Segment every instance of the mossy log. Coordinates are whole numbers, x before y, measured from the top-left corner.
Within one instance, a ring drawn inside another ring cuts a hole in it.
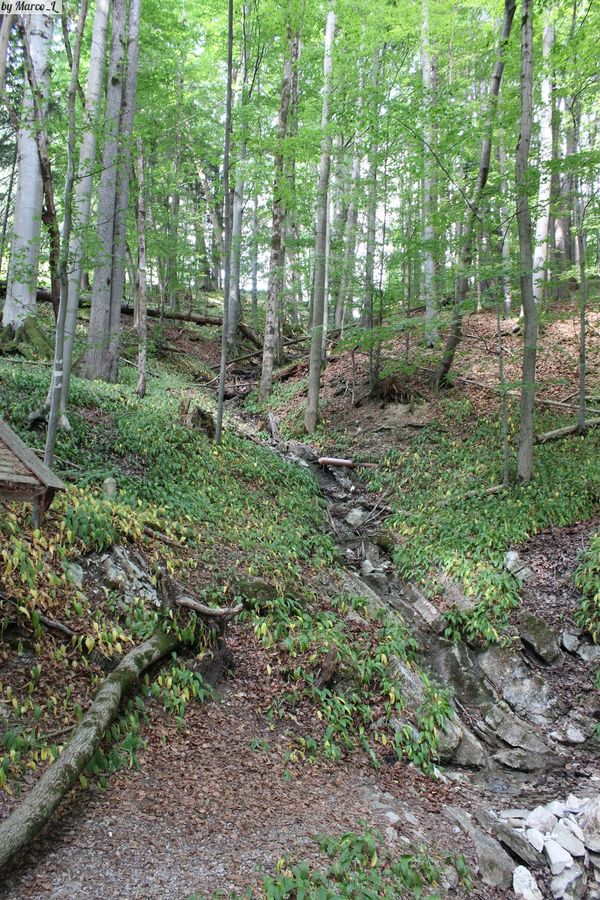
[[[23,801],[0,826],[0,872],[6,866],[13,856],[25,847],[42,828],[70,790],[93,755],[127,691],[145,670],[176,648],[179,642],[177,636],[157,629],[150,638],[127,654],[117,667],[104,682],[82,721],[78,724],[68,745],[36,784]]]
[[[147,316],[153,318],[162,318],[169,320],[188,322],[200,325],[217,326],[222,326],[222,317],[215,315],[203,315],[170,311],[161,311],[157,309],[147,309]],[[256,347],[262,348],[262,340],[251,327],[241,322],[238,326],[239,331]],[[134,311],[133,307],[126,305],[122,305],[121,310],[122,314],[133,315]]]

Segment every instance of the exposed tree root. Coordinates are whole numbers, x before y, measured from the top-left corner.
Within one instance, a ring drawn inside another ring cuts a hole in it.
[[[28,359],[52,359],[54,350],[50,342],[34,318],[30,317],[15,331],[12,327],[0,328],[0,353],[11,354],[18,354]]]

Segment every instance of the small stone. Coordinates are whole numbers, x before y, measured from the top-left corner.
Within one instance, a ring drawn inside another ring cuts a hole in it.
[[[361,564],[361,576],[367,577],[374,572],[376,567],[373,564],[369,559],[364,559]]]
[[[552,831],[552,838],[558,843],[569,853],[575,857],[581,857],[585,855],[585,850],[583,841],[576,837],[571,830],[559,822]]]
[[[517,897],[521,897],[525,900],[543,900],[543,896],[539,888],[535,879],[529,870],[523,866],[517,866],[513,874],[513,889]]]
[[[529,810],[517,808],[513,808],[499,812],[499,818],[504,819],[512,819],[525,820],[529,814]]]
[[[570,794],[567,798],[565,805],[565,810],[572,813],[577,814],[582,811],[585,804],[583,800],[572,794]]]
[[[554,827],[557,823],[557,817],[542,806],[538,806],[527,816],[525,823],[528,828],[538,828],[542,833],[551,832]]]
[[[351,510],[346,516],[345,521],[349,526],[354,527],[359,527],[365,522],[368,517],[368,513],[363,509],[358,507]]]
[[[569,629],[565,629],[561,636],[561,643],[563,648],[570,653],[575,653],[580,645],[581,641],[580,638],[580,632]]]
[[[565,811],[565,804],[558,800],[554,800],[547,804],[546,803],[545,809],[560,819],[564,815]]]
[[[543,850],[544,844],[544,837],[541,831],[536,828],[529,828],[526,832],[526,837],[529,842],[540,854]]]
[[[109,499],[115,499],[117,495],[117,483],[115,479],[111,477],[109,477],[104,480],[103,485],[103,492],[105,496]]]
[[[390,810],[385,813],[386,820],[387,819],[391,826],[396,825],[400,820],[400,816],[396,814],[393,810]]]
[[[593,663],[600,660],[600,645],[582,643],[577,650],[577,654],[584,662]]]
[[[564,870],[572,867],[574,863],[573,858],[570,853],[563,848],[558,842],[551,838],[545,842],[544,851],[548,861],[552,874],[557,875],[561,874]]]
[[[560,874],[552,879],[550,887],[553,895],[556,900],[577,900],[586,896],[586,886],[587,880],[584,868],[579,863],[575,863],[571,868],[565,870]]]
[[[65,567],[67,576],[76,587],[82,587],[84,578],[84,572],[83,567],[75,563],[67,563]]]

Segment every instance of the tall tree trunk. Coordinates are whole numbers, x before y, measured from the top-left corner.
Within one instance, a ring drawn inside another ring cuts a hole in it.
[[[2,325],[16,333],[28,319],[35,316],[44,187],[36,134],[38,126],[32,89],[26,78],[24,90],[22,119],[18,139],[18,178],[13,221],[13,234],[8,271],[6,299],[3,310]],[[48,95],[50,73],[48,59],[53,29],[53,21],[51,16],[33,15],[28,20],[26,38],[29,45],[34,76],[41,94],[41,104],[45,108]]]
[[[258,323],[258,194],[255,194],[253,204],[252,227],[251,252],[251,297],[252,325],[256,330]]]
[[[262,368],[259,392],[260,398],[264,400],[270,396],[272,390],[273,374],[278,328],[280,295],[283,283],[283,274],[285,258],[283,235],[285,220],[284,187],[284,141],[287,134],[293,71],[298,59],[300,39],[299,30],[292,36],[291,26],[288,24],[288,39],[289,51],[286,57],[279,110],[274,172],[272,229],[270,260],[265,318],[265,327]]]
[[[73,204],[73,231],[71,239],[68,296],[66,315],[63,366],[63,384],[61,398],[61,424],[68,427],[66,416],[72,367],[73,352],[77,323],[77,317],[83,276],[85,237],[89,222],[94,169],[96,162],[97,130],[105,65],[110,5],[109,0],[96,0],[86,97],[84,124]]]
[[[114,383],[117,381],[121,323],[121,314],[125,277],[125,254],[127,219],[129,203],[129,185],[132,159],[131,142],[135,116],[139,53],[139,36],[141,16],[141,0],[130,0],[127,45],[127,73],[123,96],[119,130],[120,139],[114,227],[110,297],[110,311],[109,380]]]
[[[515,0],[505,0],[504,16],[498,51],[498,56],[493,75],[489,99],[488,120],[482,141],[481,158],[477,181],[474,189],[473,198],[469,205],[463,236],[460,265],[461,271],[458,281],[450,331],[447,338],[443,354],[435,374],[434,383],[439,388],[444,382],[452,366],[456,350],[460,343],[462,335],[463,304],[467,295],[469,271],[472,265],[474,250],[475,224],[478,217],[482,198],[489,174],[492,140],[498,100],[504,68],[505,51],[511,31],[515,10]]]
[[[105,117],[105,136],[99,193],[96,235],[98,247],[98,257],[95,267],[87,345],[81,366],[81,376],[91,379],[100,378],[109,381],[111,372],[110,344],[111,324],[111,291],[113,268],[114,229],[117,194],[120,120],[123,100],[124,82],[126,13],[126,0],[114,0],[112,34]]]
[[[433,223],[434,201],[434,162],[432,152],[434,136],[432,117],[432,108],[434,100],[434,62],[432,58],[430,45],[429,8],[428,0],[423,0],[422,7],[423,22],[422,31],[422,58],[425,117],[424,141],[423,214],[423,233],[424,255],[423,269],[425,309],[425,338],[428,346],[433,347],[438,341],[439,335],[436,321],[437,315],[437,305],[435,287],[435,273],[436,269],[434,251],[435,232]]]
[[[231,200],[229,188],[231,134],[232,120],[233,45],[233,0],[228,0],[227,86],[226,91],[226,112],[223,166],[223,184],[225,203],[224,276],[223,316],[221,342],[221,353],[215,439],[216,444],[221,444],[227,359],[227,334],[230,300],[231,230]]]
[[[326,260],[327,238],[328,200],[330,166],[331,138],[328,131],[330,98],[332,82],[332,54],[336,20],[335,12],[330,9],[327,19],[325,35],[323,100],[321,125],[322,129],[321,154],[317,202],[315,254],[315,285],[308,382],[308,393],[304,419],[305,430],[310,434],[314,433],[318,422],[318,415],[322,357],[321,352],[325,301]]]
[[[6,239],[11,208],[12,198],[15,179],[17,170],[18,152],[18,140],[15,139],[14,150],[9,179],[9,182],[4,200],[5,205],[2,223],[2,232],[0,236],[0,273],[4,259],[4,254],[6,243]]]
[[[365,291],[362,321],[363,327],[371,329],[373,325],[374,270],[376,242],[377,204],[377,179],[378,157],[379,150],[376,137],[379,105],[376,101],[374,120],[371,124],[371,145],[368,156],[369,160],[367,206],[367,228],[365,262]],[[376,48],[373,55],[371,74],[371,89],[373,95],[377,93],[381,55],[380,48]],[[371,103],[375,98],[371,95]]]
[[[146,249],[146,218],[145,195],[144,162],[143,151],[141,139],[138,139],[137,146],[136,168],[137,184],[137,211],[138,247],[137,301],[138,324],[137,328],[139,349],[138,354],[138,380],[136,390],[138,397],[142,398],[146,395],[147,372],[147,344],[148,334],[147,311],[147,272]]]
[[[533,291],[536,304],[540,307],[544,300],[544,289],[548,249],[548,235],[550,212],[551,171],[550,166],[552,159],[552,74],[549,70],[549,60],[554,42],[554,27],[546,24],[543,34],[543,53],[545,68],[542,84],[542,99],[540,119],[540,158],[539,162],[540,178],[538,208],[535,237],[535,248],[533,260]]]
[[[227,336],[228,349],[233,353],[235,347],[238,328],[242,313],[240,292],[242,236],[245,178],[246,139],[245,132],[246,126],[242,115],[235,172],[236,176],[233,195],[231,233],[229,297],[229,310]],[[237,94],[234,108],[243,109],[246,101],[247,83],[247,68],[246,63],[247,49],[244,44],[242,56],[242,66],[237,87]],[[246,39],[246,32],[244,27],[244,43]]]
[[[526,486],[532,480],[533,468],[534,409],[536,385],[536,363],[538,328],[537,321],[537,310],[533,289],[532,229],[528,193],[529,155],[532,131],[533,109],[533,17],[532,0],[522,0],[521,13],[521,100],[520,133],[516,156],[517,226],[518,226],[521,300],[524,319],[524,341],[521,396],[521,416],[517,470],[518,481]]]
[[[69,286],[68,269],[73,207],[73,191],[75,175],[76,131],[76,102],[81,54],[81,46],[87,15],[88,5],[87,0],[82,0],[74,47],[71,59],[71,75],[68,96],[68,117],[67,168],[64,192],[64,211],[59,268],[60,298],[55,338],[54,362],[50,388],[48,425],[44,459],[45,464],[49,467],[53,466],[56,440],[59,421],[63,381],[65,328]]]
[[[505,318],[511,317],[512,309],[511,267],[510,246],[510,220],[505,199],[508,195],[508,183],[506,175],[507,171],[506,155],[503,138],[500,138],[498,155],[501,180],[501,193],[503,200],[500,206],[500,223],[502,243],[501,247],[502,265],[501,281],[503,298],[503,314]]]
[[[357,127],[354,142],[353,157],[350,181],[350,198],[347,211],[347,216],[344,237],[344,248],[339,287],[335,309],[335,328],[342,328],[348,299],[354,277],[358,212],[358,197],[360,181],[360,166],[361,162],[359,125]]]

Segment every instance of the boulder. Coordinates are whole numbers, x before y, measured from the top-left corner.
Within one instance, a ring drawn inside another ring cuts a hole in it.
[[[571,868],[574,864],[574,860],[571,854],[566,850],[553,838],[545,840],[544,851],[551,871],[553,875],[560,875],[566,869]]]
[[[479,705],[493,703],[495,699],[494,695],[487,685],[475,655],[464,642],[455,642],[437,641],[428,656],[428,663],[437,673],[442,683],[449,685],[463,704],[472,704]]]
[[[585,849],[583,841],[578,838],[561,820],[552,831],[552,838],[569,853],[574,857],[583,857],[585,854]]]
[[[529,867],[538,867],[544,864],[544,858],[541,852],[535,849],[524,834],[492,815],[484,809],[480,809],[475,813],[480,824],[491,832],[509,852]]]
[[[357,507],[350,510],[350,511],[346,516],[344,520],[350,527],[355,528],[362,526],[369,516],[369,512],[360,507]]]
[[[546,725],[555,720],[565,706],[560,705],[544,678],[528,669],[522,658],[501,647],[495,646],[479,655],[478,660],[481,667],[490,681],[503,698],[516,713],[537,724]]]
[[[517,866],[513,874],[513,890],[517,897],[521,897],[525,900],[543,900],[543,896],[532,873],[528,869],[523,866]]]
[[[572,867],[565,870],[551,880],[550,888],[553,895],[556,900],[579,900],[587,895],[586,887],[587,883],[587,879],[585,871],[581,864],[575,863]]]
[[[520,718],[505,704],[498,703],[488,708],[485,714],[485,721],[495,732],[502,741],[514,748],[519,748],[536,753],[545,753],[550,750],[549,746],[531,729],[531,725]]]
[[[558,768],[565,765],[565,760],[552,754],[540,754],[517,748],[503,751],[495,753],[492,758],[501,765],[507,768],[526,773],[543,771],[547,769]]]
[[[524,644],[532,649],[538,657],[548,664],[553,663],[560,659],[562,655],[557,637],[543,620],[532,614],[528,614],[522,617],[519,628],[520,636]]]
[[[539,806],[530,812],[525,821],[526,828],[535,828],[544,833],[551,832],[558,821],[557,817],[546,808],[542,806]]]
[[[600,797],[596,797],[586,803],[578,818],[578,823],[583,834],[583,840],[587,849],[594,852],[600,852]]]
[[[473,842],[478,863],[479,873],[483,882],[488,885],[506,890],[511,889],[513,882],[513,873],[516,866],[514,861],[501,846],[498,842],[475,826],[467,812],[463,809],[452,806],[445,806],[442,814],[465,833]]]

